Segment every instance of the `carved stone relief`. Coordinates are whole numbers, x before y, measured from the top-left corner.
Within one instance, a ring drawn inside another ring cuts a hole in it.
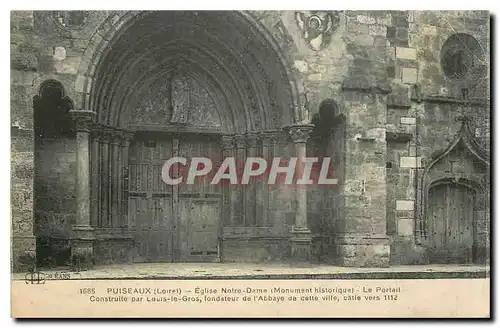
[[[189,76],[181,74],[178,74],[167,80],[163,84],[145,92],[138,104],[133,108],[129,122],[132,125],[185,125],[196,127],[212,127],[218,129],[222,127],[221,119],[217,111],[217,106],[210,92],[197,81]]]
[[[297,11],[295,14],[296,20],[299,27],[302,31],[304,38],[311,49],[317,51],[321,50],[330,44],[331,36],[339,26],[339,13],[330,11]]]

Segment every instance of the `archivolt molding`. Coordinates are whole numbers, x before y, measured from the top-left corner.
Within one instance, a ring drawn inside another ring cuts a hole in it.
[[[109,72],[109,67],[101,68],[103,59],[107,58],[114,45],[120,38],[128,33],[128,28],[141,19],[148,17],[153,12],[130,11],[126,12],[114,12],[107,17],[96,31],[84,53],[83,58],[80,64],[75,88],[81,95],[77,106],[82,109],[100,111],[110,111],[109,104],[99,102],[99,98],[94,95],[101,91],[105,85],[97,85],[95,80],[99,81],[100,71],[105,70]],[[283,101],[277,106],[282,106],[286,103],[292,108],[281,108],[281,111],[290,111],[290,119],[289,124],[305,121],[304,112],[305,101],[304,86],[299,75],[293,69],[291,62],[293,54],[292,44],[277,41],[274,36],[274,27],[266,26],[250,12],[238,12],[234,14],[237,19],[246,22],[247,29],[256,36],[255,43],[259,37],[264,40],[278,60],[279,71],[283,78],[284,87],[277,88],[277,93],[287,89],[290,96],[281,95]],[[248,62],[241,67],[246,70],[251,87],[257,95],[267,94],[268,90],[257,89],[262,87],[262,84],[257,82],[254,75],[256,70],[249,67]],[[268,105],[271,100],[263,101],[258,99],[255,103],[260,109],[260,117],[266,121],[270,121],[269,112],[272,105]],[[245,87],[240,87],[240,91],[249,92]],[[260,61],[265,60],[267,58],[260,58]],[[279,33],[285,33],[281,29]],[[223,49],[231,49],[230,46]],[[292,99],[286,100],[289,96]],[[111,81],[103,81],[107,83]]]

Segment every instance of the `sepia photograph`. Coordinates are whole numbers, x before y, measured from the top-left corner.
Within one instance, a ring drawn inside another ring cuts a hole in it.
[[[348,318],[371,317],[490,317],[491,206],[492,202],[491,157],[491,13],[486,10],[289,10],[14,10],[10,12],[10,175],[11,317],[20,318],[61,317],[341,317]]]

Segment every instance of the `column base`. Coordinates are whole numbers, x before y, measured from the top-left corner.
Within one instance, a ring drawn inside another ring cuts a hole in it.
[[[490,263],[490,248],[484,245],[473,245],[473,251],[472,249],[473,257],[473,262],[477,264],[485,264],[489,265]]]
[[[311,231],[306,228],[296,228],[294,227],[291,232],[292,235],[290,239],[291,253],[291,259],[294,264],[310,264],[311,260],[312,242]]]
[[[73,226],[73,235],[71,241],[71,262],[72,270],[77,272],[81,271],[85,271],[93,268],[94,264],[93,248],[94,244],[94,229],[88,226]]]
[[[335,237],[335,264],[340,266],[351,267],[390,267],[390,243],[388,237],[385,235],[368,235],[349,234]]]

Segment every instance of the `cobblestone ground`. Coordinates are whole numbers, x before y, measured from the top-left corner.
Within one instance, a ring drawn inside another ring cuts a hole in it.
[[[384,279],[439,278],[481,278],[488,277],[490,270],[489,265],[431,265],[395,266],[387,268],[357,268],[320,265],[312,265],[308,267],[297,267],[284,264],[256,264],[234,263],[138,263],[134,264],[128,264],[97,266],[91,270],[74,273],[67,268],[47,269],[40,269],[43,273],[57,279],[57,274],[66,274],[64,279],[195,279],[358,279]],[[25,273],[14,273],[12,279],[25,279]]]

